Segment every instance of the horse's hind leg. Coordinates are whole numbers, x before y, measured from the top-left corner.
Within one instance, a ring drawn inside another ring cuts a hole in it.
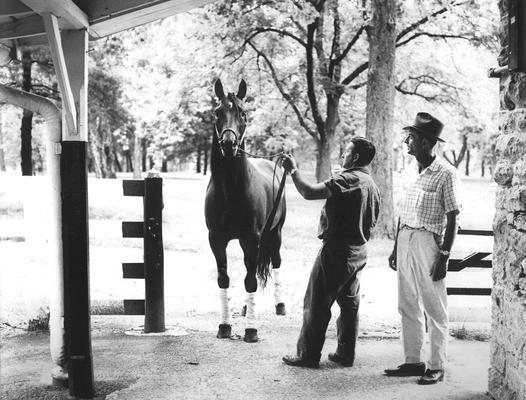
[[[217,264],[219,293],[220,303],[221,319],[218,330],[217,338],[231,338],[231,329],[229,307],[229,296],[228,292],[229,286],[229,277],[227,271],[227,262],[226,249],[227,241],[219,239],[210,234],[209,237],[209,242]]]
[[[273,269],[274,287],[275,305],[275,311],[277,315],[286,315],[286,310],[283,298],[283,291],[280,276],[281,257],[280,253],[281,241],[281,229],[276,229],[274,238],[273,239],[273,246],[271,256],[272,265]]]
[[[258,338],[256,324],[256,295],[257,289],[256,266],[257,245],[257,241],[253,240],[244,240],[240,239],[239,241],[244,253],[244,261],[247,271],[247,272],[244,282],[247,294],[246,303],[246,321],[244,341],[247,342],[257,342]]]

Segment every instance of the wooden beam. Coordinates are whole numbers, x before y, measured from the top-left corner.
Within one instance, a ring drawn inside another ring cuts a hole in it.
[[[55,15],[58,18],[63,19],[65,23],[61,24],[62,27],[66,29],[77,29],[77,30],[89,28],[89,23],[87,15],[71,0],[48,0],[44,1],[40,0],[21,0],[24,4],[30,8],[35,12],[41,15],[48,13]]]
[[[483,296],[487,296],[491,295],[491,288],[470,288],[450,287],[452,288],[447,288],[447,294],[450,295],[462,295]]]
[[[123,180],[123,195],[126,196],[144,196],[145,185],[144,180]]]
[[[144,236],[144,226],[142,221],[123,221],[122,224],[122,234],[123,238],[143,238]]]
[[[7,39],[12,39],[28,37],[41,35],[45,35],[46,31],[42,19],[39,15],[33,15],[28,17],[17,19],[13,21],[0,24],[0,40]]]
[[[122,266],[123,274],[123,278],[126,279],[144,279],[145,275],[144,268],[144,263],[123,263]]]
[[[66,136],[71,137],[78,137],[77,126],[77,114],[73,95],[66,65],[58,23],[56,16],[45,12],[42,17],[48,38],[53,61],[61,94],[63,110],[66,122]]]
[[[458,232],[459,235],[463,235],[482,236],[492,236],[494,235],[492,230],[479,230],[463,229],[459,229]]]
[[[136,299],[132,300],[131,299],[129,300],[123,300],[124,306],[124,314],[127,315],[144,315],[145,313],[145,300],[140,300]]]
[[[87,55],[88,47],[88,35],[86,30],[63,30],[61,33],[62,44],[69,81],[73,96],[77,113],[77,130],[73,136],[70,136],[68,132],[64,132],[63,140],[75,140],[88,141],[88,59]]]
[[[89,16],[90,24],[90,34],[94,37],[102,37],[164,18],[196,8],[212,2],[213,0],[122,0],[115,1],[106,0],[94,0],[85,2],[86,12]]]
[[[17,0],[2,0],[0,3],[0,15],[5,15],[12,16],[23,15],[29,12],[32,12],[32,10],[24,4]]]
[[[17,47],[22,48],[45,46],[49,45],[48,44],[48,40],[46,36],[44,35],[40,35],[42,36],[35,36],[23,38],[15,39],[16,45]]]

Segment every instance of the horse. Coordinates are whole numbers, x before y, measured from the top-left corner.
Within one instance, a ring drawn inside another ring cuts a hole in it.
[[[231,93],[225,94],[221,81],[217,79],[214,86],[214,91],[219,101],[214,111],[215,121],[211,152],[211,177],[206,191],[205,204],[205,214],[209,243],[217,265],[217,279],[220,295],[221,317],[217,338],[230,338],[232,334],[229,311],[229,293],[230,279],[228,275],[226,247],[231,240],[238,239],[243,252],[246,271],[244,282],[247,297],[244,312],[246,316],[245,342],[258,342],[258,337],[255,322],[255,296],[258,286],[258,278],[264,286],[271,274],[270,263],[271,261],[274,281],[275,309],[277,315],[285,315],[285,305],[282,298],[281,282],[279,278],[281,237],[281,231],[286,217],[286,207],[284,195],[278,201],[275,197],[279,180],[284,178],[280,169],[275,167],[271,161],[263,159],[247,157],[244,144],[247,122],[246,112],[242,103],[247,91],[246,82],[241,79],[237,94]],[[265,243],[259,243],[265,226],[269,229],[265,231]],[[272,222],[268,216],[275,213]]]

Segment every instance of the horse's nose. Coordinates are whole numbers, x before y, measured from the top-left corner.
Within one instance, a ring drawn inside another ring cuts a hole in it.
[[[222,140],[225,144],[228,143],[232,145],[232,147],[235,143],[237,139],[235,134],[231,130],[227,131],[223,134]]]
[[[232,157],[236,156],[237,152],[237,149],[238,145],[236,136],[233,131],[227,131],[223,134],[221,142],[221,146],[224,156],[228,157]]]

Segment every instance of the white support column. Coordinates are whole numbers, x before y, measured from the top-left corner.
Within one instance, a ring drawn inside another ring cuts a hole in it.
[[[56,72],[62,99],[63,112],[65,116],[66,124],[66,136],[70,137],[69,140],[82,140],[79,136],[77,130],[77,113],[74,100],[62,45],[60,32],[56,16],[49,13],[43,13],[42,15],[51,51],[53,62]]]
[[[88,214],[87,149],[87,49],[88,39],[86,30],[59,32],[56,17],[50,14],[43,14],[63,101],[63,117],[65,121],[62,139],[61,170],[62,194],[62,210],[65,282],[65,326],[68,349],[69,395],[79,398],[92,398],[94,392],[89,292],[89,237]]]
[[[76,134],[72,136],[68,136],[68,132],[64,132],[63,140],[68,141],[74,141],[78,140],[88,142],[88,58],[87,54],[88,46],[88,34],[86,30],[72,31],[61,31],[61,39],[63,51],[65,58],[65,64],[67,71],[69,80],[69,84],[77,114],[77,130]]]

